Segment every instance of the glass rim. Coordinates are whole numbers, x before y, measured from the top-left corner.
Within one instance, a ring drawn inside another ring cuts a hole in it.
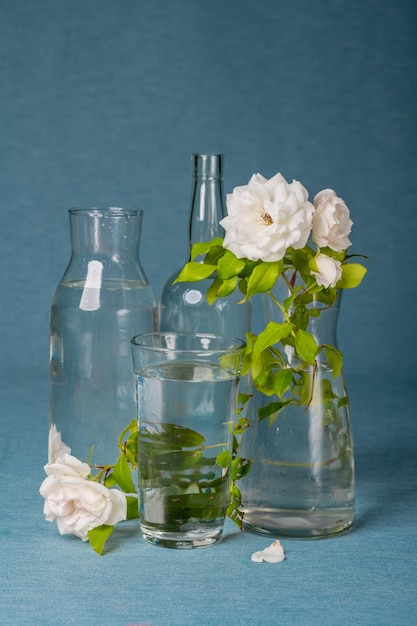
[[[191,156],[192,171],[192,175],[194,179],[223,180],[224,158],[224,153],[197,153],[193,152]]]
[[[191,156],[193,158],[201,157],[203,159],[216,157],[220,157],[222,160],[224,157],[224,153],[222,152],[200,152],[202,153],[197,152],[193,152]]]
[[[246,346],[246,342],[236,337],[206,333],[166,331],[157,331],[149,333],[139,334],[131,338],[131,346],[154,352],[169,353],[201,353],[208,354],[237,352],[243,350]],[[222,345],[205,348],[202,343],[193,347],[170,347],[146,343],[150,338],[155,336],[162,337],[166,337],[205,338],[212,340],[221,340]]]
[[[88,208],[75,207],[68,209],[69,215],[75,215],[97,217],[129,217],[141,215],[144,213],[143,209],[137,209],[117,207],[92,207]]]

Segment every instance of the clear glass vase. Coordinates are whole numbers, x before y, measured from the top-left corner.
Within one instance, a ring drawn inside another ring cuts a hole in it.
[[[243,435],[240,448],[240,455],[252,460],[251,472],[238,483],[242,493],[245,529],[264,534],[300,538],[316,538],[330,536],[350,528],[354,522],[354,457],[347,392],[342,371],[335,378],[323,349],[316,360],[316,366],[303,366],[301,372],[310,400],[302,405],[290,402],[277,415],[260,419],[258,411],[271,402],[289,399],[288,393],[281,399],[275,396],[268,397],[255,390],[252,400],[247,405],[247,415],[252,422]],[[319,317],[310,317],[307,330],[312,333],[318,345],[326,344],[337,348],[337,325],[341,295],[340,291],[333,305],[328,308],[317,301],[311,305],[321,310]],[[279,310],[265,294],[263,299],[265,324],[271,320],[281,322]],[[300,367],[294,356],[293,349],[288,345],[281,353],[289,366],[295,368]],[[275,297],[282,302],[289,294],[284,282],[279,280],[274,291]]]
[[[118,457],[118,435],[136,416],[135,392],[130,341],[134,335],[154,331],[155,324],[156,299],[139,260],[139,245],[143,211],[114,208],[95,209],[75,209],[69,211],[72,251],[71,259],[52,299],[50,326],[50,434],[60,433],[63,443],[70,447],[73,455],[93,466],[115,462]],[[50,446],[55,438],[50,436]]]

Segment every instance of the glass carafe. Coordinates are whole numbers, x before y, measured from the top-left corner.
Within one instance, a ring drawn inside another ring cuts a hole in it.
[[[311,399],[302,405],[291,401],[290,391],[282,398],[265,396],[256,390],[246,409],[251,421],[250,427],[243,434],[240,450],[241,455],[252,460],[251,472],[239,482],[244,506],[244,526],[249,530],[269,535],[299,538],[317,538],[336,534],[351,527],[355,516],[354,467],[353,446],[347,392],[342,370],[334,378],[331,366],[326,359],[326,350],[321,351],[315,365],[303,367],[296,362],[291,346],[286,346],[285,350],[279,349],[288,366],[299,369],[300,381],[299,395],[304,394]],[[307,330],[312,333],[318,345],[326,344],[338,348],[336,335],[341,293],[339,292],[333,306],[327,307],[318,301],[310,305],[319,309],[317,317],[311,316]],[[264,306],[264,326],[271,320],[282,322],[279,310],[266,294],[263,298]],[[278,407],[282,401],[290,400],[276,415],[262,419],[262,408],[275,401]],[[280,279],[272,292],[280,303],[289,295],[285,282]]]
[[[143,211],[117,208],[74,209],[69,211],[72,252],[71,260],[53,296],[51,309],[50,346],[50,445],[53,445],[55,432],[59,433],[64,444],[70,447],[73,455],[93,466],[115,462],[118,457],[117,443],[119,434],[136,416],[134,383],[130,342],[134,335],[153,331],[155,326],[156,299],[139,260],[139,246]]]

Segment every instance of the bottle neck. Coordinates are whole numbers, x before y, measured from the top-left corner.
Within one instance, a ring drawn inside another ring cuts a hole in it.
[[[70,263],[64,275],[65,280],[82,280],[86,275],[98,282],[109,279],[125,280],[139,280],[142,276],[142,271],[139,259],[139,246],[143,211],[137,210],[130,210],[114,208],[73,209],[69,211],[72,253]]]
[[[105,255],[114,258],[120,255],[137,256],[140,237],[142,212],[137,210],[128,210],[112,208],[106,209],[97,209],[74,209],[69,211],[70,217],[71,242],[73,254],[81,253],[86,256]]]
[[[215,238],[224,236],[224,231],[219,222],[226,214],[223,184],[223,164],[224,158],[222,154],[192,154],[192,168],[193,182],[191,200],[190,227],[189,231],[190,247],[195,243],[211,240]]]

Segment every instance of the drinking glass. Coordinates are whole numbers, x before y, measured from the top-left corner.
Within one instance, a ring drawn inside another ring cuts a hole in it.
[[[192,548],[209,546],[219,540],[222,534],[229,494],[233,436],[239,375],[245,343],[238,339],[207,334],[161,332],[136,336],[132,340],[133,359],[137,394],[138,422],[138,471],[141,531],[146,541],[155,545],[174,548]]]

